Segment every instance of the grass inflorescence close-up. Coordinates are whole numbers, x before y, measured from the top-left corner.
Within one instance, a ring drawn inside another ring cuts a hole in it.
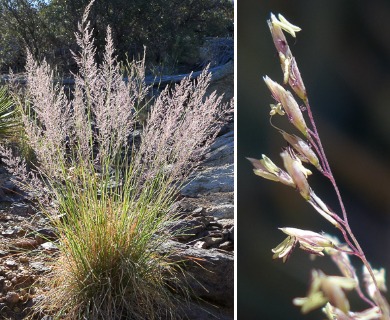
[[[312,256],[329,256],[341,275],[328,274],[323,271],[326,265],[321,265],[311,271],[310,287],[306,296],[293,299],[293,304],[301,308],[301,313],[305,314],[320,308],[328,319],[390,319],[390,307],[384,295],[386,291],[385,268],[373,268],[350,226],[348,213],[322,143],[313,114],[308,94],[295,58],[291,52],[285,33],[294,38],[301,28],[291,23],[280,13],[277,17],[273,13],[267,21],[279,59],[283,76],[282,85],[267,76],[263,78],[275,103],[270,105],[270,125],[281,133],[287,144],[280,154],[283,164],[283,170],[264,154],[260,160],[250,158],[254,173],[263,178],[281,183],[298,191],[305,201],[313,207],[318,214],[334,227],[332,234],[304,229],[288,227],[279,228],[288,237],[272,250],[274,259],[281,259],[286,263],[297,246]],[[312,174],[310,167],[314,167],[330,184],[336,196],[340,213],[331,208],[315,192],[309,181]],[[352,311],[348,291],[354,291],[367,308],[360,311]],[[293,135],[281,129],[274,118],[284,116],[299,134]],[[363,273],[359,274],[351,258],[358,258],[363,268]],[[342,241],[333,235],[336,228]]]

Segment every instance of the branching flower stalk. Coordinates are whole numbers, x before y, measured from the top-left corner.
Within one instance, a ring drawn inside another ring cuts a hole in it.
[[[282,116],[286,115],[290,123],[299,131],[303,138],[286,132],[271,124],[278,129],[288,144],[281,154],[285,170],[280,168],[264,155],[261,160],[249,158],[253,165],[255,174],[267,179],[279,182],[288,186],[296,188],[304,199],[324,218],[340,231],[346,243],[340,243],[338,239],[329,235],[295,228],[280,228],[288,237],[273,250],[273,259],[280,258],[285,262],[289,257],[297,244],[304,250],[311,254],[323,256],[327,254],[337,266],[343,276],[329,276],[320,270],[313,270],[310,288],[307,297],[294,299],[294,304],[301,307],[302,314],[320,307],[329,319],[390,319],[390,306],[380,291],[386,291],[384,268],[377,270],[372,268],[350,227],[347,212],[334,176],[332,172],[319,135],[307,94],[297,63],[289,48],[284,32],[288,33],[294,37],[301,29],[287,21],[282,15],[275,16],[271,13],[271,19],[267,21],[279,56],[283,74],[283,85],[289,85],[293,92],[303,103],[299,104],[293,94],[282,86],[265,75],[264,80],[270,91],[276,103],[271,105],[270,117],[277,115]],[[308,176],[313,173],[304,166],[303,162],[312,165],[325,177],[331,182],[337,196],[341,211],[341,215],[331,210],[315,193],[308,183]],[[370,308],[361,312],[352,312],[345,291],[355,290],[361,299],[369,304]],[[349,259],[351,255],[359,258],[363,264],[363,280],[367,296],[362,291],[359,279],[354,268]],[[305,112],[308,119],[308,125],[305,119]]]

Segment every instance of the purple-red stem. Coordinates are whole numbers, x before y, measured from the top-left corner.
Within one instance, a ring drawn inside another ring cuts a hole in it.
[[[304,101],[308,116],[312,126],[312,131],[314,139],[318,142],[317,149],[319,149],[319,155],[324,165],[324,170],[323,174],[330,180],[335,191],[340,205],[343,217],[344,226],[346,231],[341,228],[338,229],[343,233],[343,235],[346,241],[351,247],[355,251],[355,255],[359,257],[369,272],[375,286],[378,292],[380,292],[377,282],[372,269],[369,263],[366,258],[364,253],[361,247],[353,233],[349,225],[347,214],[340,192],[332,172],[320,139],[319,136],[308,99],[305,99]],[[358,293],[361,298],[369,303],[370,305],[375,306],[375,304],[364,296],[359,288]],[[352,239],[354,246],[351,246],[348,236]]]

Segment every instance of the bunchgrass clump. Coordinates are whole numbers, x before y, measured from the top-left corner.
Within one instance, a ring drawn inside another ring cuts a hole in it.
[[[185,283],[178,283],[177,273],[181,270],[175,265],[170,263],[169,258],[164,254],[158,253],[158,247],[173,235],[167,234],[164,228],[165,222],[175,220],[169,210],[175,195],[175,189],[170,186],[169,178],[160,172],[150,180],[144,182],[141,190],[137,190],[140,177],[131,166],[122,172],[106,170],[93,174],[84,167],[75,167],[62,187],[55,187],[58,210],[63,216],[52,219],[60,237],[61,256],[55,266],[54,287],[43,307],[51,306],[67,319],[147,319],[174,318],[175,303],[178,297],[173,294],[182,286],[185,295]]]
[[[92,1],[87,7],[76,36],[81,52],[73,54],[80,70],[75,76],[75,85],[69,97],[54,79],[52,70],[45,61],[39,64],[27,55],[27,88],[21,106],[24,128],[28,143],[36,155],[29,171],[25,161],[1,147],[3,158],[21,185],[33,195],[56,228],[59,240],[60,255],[48,280],[50,290],[43,301],[35,307],[36,312],[49,313],[58,319],[169,319],[177,317],[178,299],[183,299],[188,293],[182,271],[177,262],[170,261],[171,252],[159,249],[169,239],[176,235],[168,228],[176,218],[172,206],[185,182],[218,132],[221,122],[230,110],[215,93],[205,96],[211,77],[205,70],[195,82],[187,78],[172,89],[166,88],[153,103],[138,143],[134,143],[137,109],[149,90],[144,81],[144,70],[135,71],[127,82],[123,81],[120,67],[115,58],[110,29],[108,28],[103,62],[99,66],[95,61],[95,50],[88,17]],[[134,63],[133,68],[144,68],[144,62]]]

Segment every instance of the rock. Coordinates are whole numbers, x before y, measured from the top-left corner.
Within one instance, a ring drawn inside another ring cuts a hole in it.
[[[10,237],[17,233],[14,229],[7,229],[1,232],[1,234],[5,237]]]
[[[233,312],[225,312],[220,308],[213,306],[209,304],[203,304],[193,302],[183,305],[182,310],[183,315],[182,317],[183,319],[200,320],[233,320],[234,318]]]
[[[26,232],[25,231],[24,229],[18,226],[14,226],[11,228],[9,228],[1,232],[4,237],[13,237],[11,238],[18,236],[24,236]]]
[[[13,203],[13,204],[10,209],[10,213],[14,215],[19,215],[24,216],[32,214],[36,213],[35,212],[31,205],[23,203]]]
[[[202,213],[203,209],[202,207],[199,207],[197,208],[192,211],[192,215],[194,216]]]
[[[8,202],[8,199],[6,195],[5,194],[4,190],[0,187],[0,201],[3,202]]]
[[[208,246],[206,242],[204,241],[198,241],[194,244],[194,248],[201,249],[206,249]]]
[[[182,191],[182,196],[195,197],[203,193],[230,192],[234,191],[234,164],[224,164],[226,165],[215,167],[207,168],[196,174],[193,178],[190,183],[185,186]]]
[[[217,249],[208,249],[196,248],[173,241],[168,241],[161,249],[162,253],[171,253],[170,258],[176,261],[185,261],[184,271],[191,273],[186,280],[195,296],[210,302],[227,307],[233,307],[234,303],[234,255]]]
[[[233,131],[231,131],[219,137],[218,137],[210,147],[201,168],[190,178],[190,182],[183,188],[182,195],[190,197],[194,197],[203,193],[230,192],[234,192],[234,135]]]
[[[32,305],[36,305],[37,304],[42,303],[42,302],[45,298],[46,297],[42,294],[39,295],[35,296],[34,296],[31,302]]]
[[[213,73],[212,76],[212,80],[210,85],[207,90],[208,93],[215,91],[219,94],[224,94],[222,101],[225,103],[230,101],[234,96],[234,68],[233,59],[228,60],[226,59],[227,55],[225,55],[224,58],[226,63],[218,67],[218,69],[211,69]],[[210,54],[207,54],[207,58],[206,61],[210,61]],[[220,41],[221,37],[217,40]],[[224,54],[227,52],[226,49]],[[223,63],[222,61],[219,63]]]
[[[207,214],[216,218],[221,219],[233,219],[234,217],[234,207],[233,203],[224,203],[226,204],[212,205],[207,209]]]
[[[24,272],[20,274],[17,274],[11,281],[14,286],[15,289],[25,288],[29,287],[34,283],[35,279],[34,275],[32,275],[29,271],[25,270],[24,271]],[[25,294],[21,292],[25,289],[23,289],[19,292],[21,295]]]
[[[2,183],[1,188],[5,194],[12,194],[17,190],[17,186],[10,180],[6,180]]]
[[[3,291],[6,292],[10,291],[12,286],[12,282],[8,280],[5,280],[3,284]]]
[[[227,230],[231,229],[232,226],[234,226],[234,219],[218,219],[218,224],[219,222],[222,228],[223,229]]]
[[[8,202],[25,201],[28,197],[28,195],[22,190],[18,187],[17,183],[15,183],[12,179],[12,175],[8,173],[3,174],[5,175],[0,175],[0,200]],[[0,171],[2,167],[0,165]]]
[[[14,313],[20,313],[21,311],[21,309],[19,307],[15,307],[13,310]],[[20,297],[19,298],[20,300]]]
[[[41,246],[44,250],[51,251],[57,251],[59,250],[57,246],[57,245],[52,242],[44,242],[46,243],[42,243]]]
[[[11,216],[6,214],[3,212],[1,212],[0,217],[0,221],[7,221],[12,220],[12,217]]]
[[[232,112],[232,114],[227,117],[228,122],[222,126],[220,132],[219,131],[218,136],[221,136],[225,134],[234,130],[234,121],[233,123],[234,117],[234,112]]]
[[[6,303],[0,302],[0,311],[4,312],[8,308]]]
[[[222,229],[222,225],[220,224],[218,220],[212,220],[211,222],[210,220],[209,226],[210,228],[215,229]]]
[[[221,243],[218,248],[222,250],[229,251],[229,252],[234,250],[234,246],[232,242],[228,241],[224,241],[226,242]]]
[[[229,234],[228,239],[234,242],[234,226],[232,226],[229,230]]]
[[[36,231],[35,238],[38,242],[40,244],[48,241],[52,241],[57,239],[57,235],[54,229],[50,228],[41,228]]]
[[[200,232],[206,228],[206,222],[201,220],[204,220],[203,217],[196,217],[193,219],[184,219],[176,221],[169,225],[167,229],[168,229],[170,233],[175,234],[179,234],[175,237],[181,241],[187,240],[189,239]]]
[[[180,206],[179,210],[182,212],[190,212],[199,206],[203,207],[202,214],[214,217],[218,219],[231,219],[232,222],[234,218],[234,192],[217,192],[209,194],[203,195],[196,198],[184,198],[180,200]]]
[[[20,264],[21,263],[25,263],[29,262],[29,258],[26,256],[20,256],[19,259]]]
[[[19,297],[21,302],[25,303],[26,302],[30,299],[30,295],[27,293],[25,294],[19,296],[21,297]]]
[[[16,304],[19,300],[19,294],[13,291],[9,291],[6,296],[5,299],[7,303],[12,304]]]
[[[209,151],[206,155],[203,165],[208,166],[219,166],[228,163],[234,163],[234,133],[235,132],[231,131],[217,138],[214,143],[210,147]]]
[[[48,271],[50,271],[50,268],[45,266],[42,262],[32,262],[34,263],[30,263],[30,267],[36,271],[36,272],[41,273]]]
[[[4,262],[5,266],[6,266],[11,269],[16,269],[18,268],[18,264],[15,260],[11,259],[8,259]]]
[[[209,237],[209,236],[204,238],[204,241],[207,243],[208,247],[215,246],[216,246],[224,241],[222,234],[217,237]]]
[[[12,245],[18,248],[27,249],[33,249],[37,247],[38,247],[38,243],[35,239],[25,238],[21,238],[23,239],[16,240]]]

